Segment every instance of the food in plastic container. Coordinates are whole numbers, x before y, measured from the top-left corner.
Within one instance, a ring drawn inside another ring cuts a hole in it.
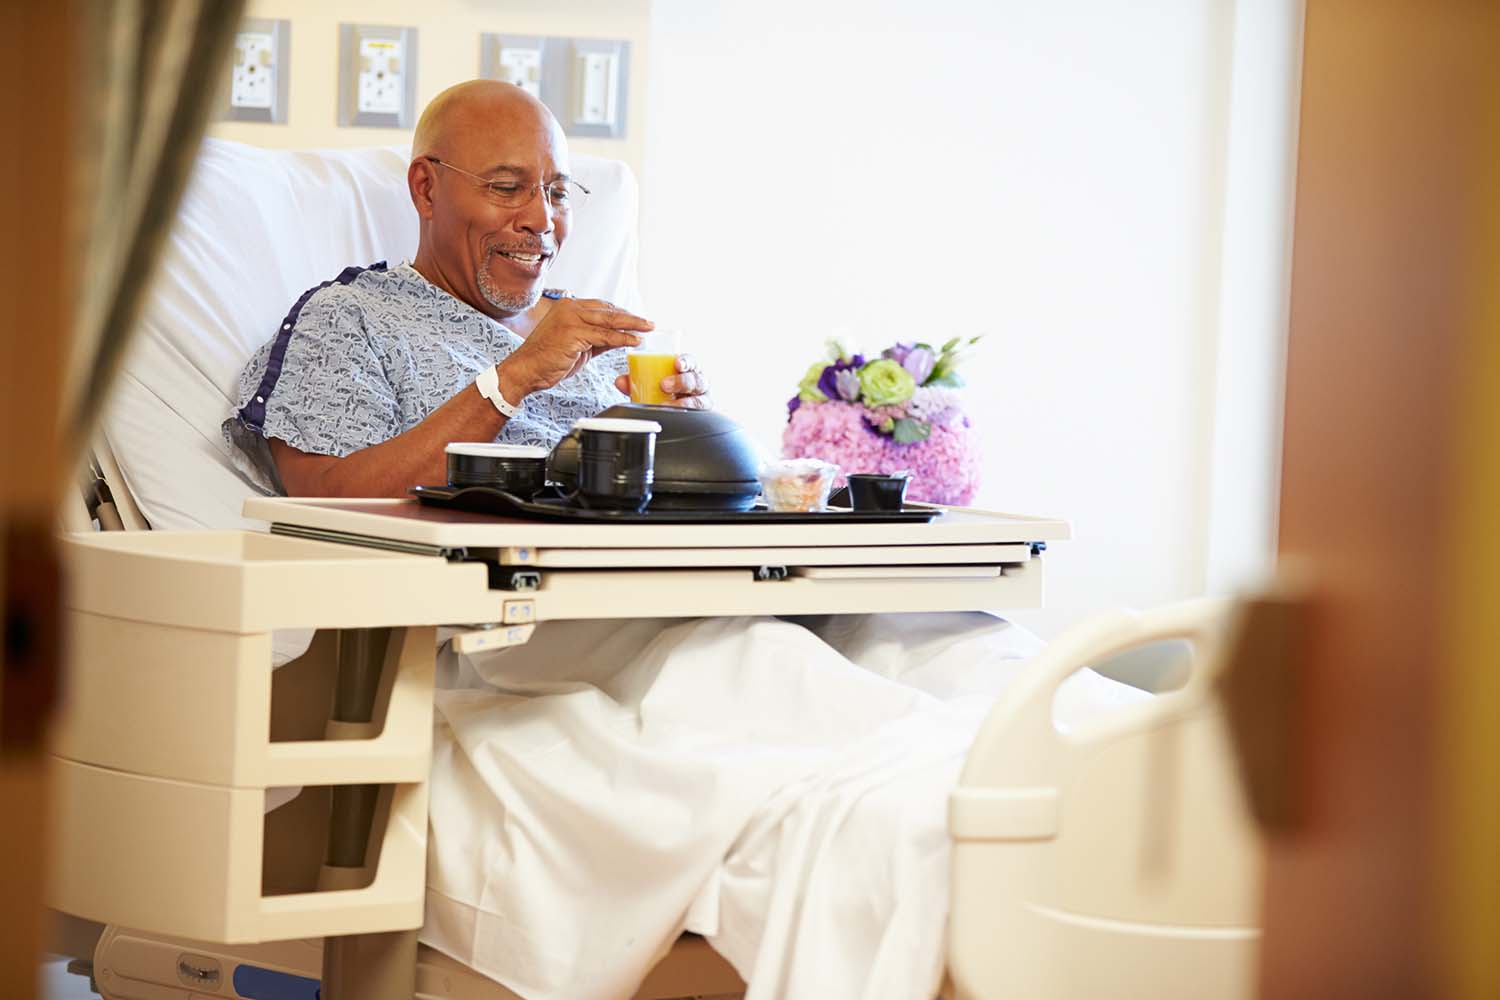
[[[759,475],[764,499],[769,509],[775,511],[813,512],[825,509],[832,485],[839,472],[839,466],[813,458],[778,459],[764,464]]]

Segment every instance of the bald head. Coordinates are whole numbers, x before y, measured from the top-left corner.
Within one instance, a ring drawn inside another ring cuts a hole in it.
[[[451,87],[437,95],[424,110],[413,137],[413,157],[408,169],[409,190],[419,215],[419,244],[415,267],[435,284],[483,312],[502,319],[529,308],[541,293],[545,273],[567,234],[570,210],[568,150],[561,127],[545,106],[515,85],[492,80],[474,80]]]
[[[560,127],[546,106],[519,87],[502,81],[482,79],[457,84],[439,93],[425,108],[414,133],[412,150],[413,158],[434,156],[444,160],[460,156],[498,131],[519,135],[544,134],[551,144],[565,151],[566,142]]]

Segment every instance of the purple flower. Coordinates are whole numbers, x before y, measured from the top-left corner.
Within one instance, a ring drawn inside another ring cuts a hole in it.
[[[836,399],[841,398],[838,387],[837,376],[840,371],[851,370],[856,370],[866,362],[863,355],[856,354],[852,358],[839,360],[825,367],[816,387],[829,399]]]
[[[801,405],[802,402],[799,396],[794,395],[788,402],[787,406],[788,412],[788,420],[794,414]]]
[[[917,347],[910,350],[900,364],[910,373],[918,386],[922,385],[931,373],[936,362],[936,358],[932,350],[924,347]]]
[[[861,386],[857,372],[851,369],[841,369],[836,371],[834,379],[838,397],[850,402],[856,401],[860,397]]]
[[[902,342],[898,341],[893,347],[887,349],[882,352],[882,357],[895,361],[899,364],[904,364],[907,357],[914,349],[914,344],[906,342]]]
[[[817,383],[817,388],[827,399],[837,399],[836,375],[838,370],[837,363],[825,367]]]

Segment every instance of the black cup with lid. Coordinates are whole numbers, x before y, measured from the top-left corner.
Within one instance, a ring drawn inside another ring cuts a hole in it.
[[[569,435],[578,439],[578,460],[574,501],[588,509],[640,511],[651,501],[656,438],[662,425],[650,420],[596,417],[576,420]]]
[[[670,406],[622,403],[604,410],[598,417],[647,420],[660,425],[654,452],[654,472],[649,511],[678,510],[744,511],[754,504],[761,490],[757,472],[763,460],[748,433],[724,415],[711,410],[696,410]],[[576,488],[580,454],[578,436],[570,434],[555,447],[549,460],[548,479],[569,490]]]
[[[449,485],[454,487],[489,486],[500,489],[528,501],[544,488],[546,481],[546,465],[548,452],[545,448],[487,442],[452,442],[445,447]]]

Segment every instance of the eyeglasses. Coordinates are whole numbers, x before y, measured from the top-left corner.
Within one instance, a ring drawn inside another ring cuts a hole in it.
[[[529,204],[541,190],[555,213],[568,213],[574,204],[584,201],[591,191],[575,180],[556,179],[550,182],[526,182],[508,178],[503,179],[487,178],[472,173],[433,156],[425,156],[426,160],[464,175],[480,183],[494,202],[506,208],[520,208]]]

